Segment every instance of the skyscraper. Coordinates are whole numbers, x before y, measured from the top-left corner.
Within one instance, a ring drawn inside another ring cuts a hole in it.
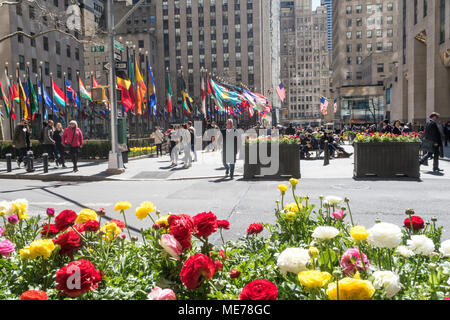
[[[328,49],[331,54],[333,52],[332,31],[333,22],[332,17],[332,11],[333,9],[332,4],[333,0],[321,0],[321,4],[322,6],[326,6],[327,10],[327,17],[328,37]]]

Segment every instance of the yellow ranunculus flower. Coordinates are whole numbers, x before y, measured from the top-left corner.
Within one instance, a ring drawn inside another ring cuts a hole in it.
[[[319,250],[315,247],[310,247],[308,251],[309,254],[311,258],[316,258],[319,254]]]
[[[296,213],[292,212],[287,212],[286,215],[286,219],[291,221],[295,221],[297,217]]]
[[[17,215],[20,220],[23,220],[28,218],[28,213],[27,215],[28,207],[28,201],[24,199],[18,199],[16,200],[11,202],[11,205],[14,211]]]
[[[155,211],[155,207],[153,203],[149,201],[145,201],[141,203],[140,208],[139,206],[136,210],[136,216],[141,220],[142,220],[148,216],[148,214]]]
[[[130,208],[131,208],[131,203],[127,201],[121,201],[117,203],[116,204],[114,208],[114,211],[119,211],[126,210]]]
[[[374,293],[375,289],[371,282],[366,280],[354,279],[348,277],[339,281],[339,300],[370,300]],[[337,287],[335,282],[328,284],[327,295],[330,300],[337,300]]]
[[[41,256],[45,259],[48,259],[52,253],[55,248],[55,246],[52,240],[50,239],[40,239],[32,242],[28,248],[30,254],[29,258],[34,259],[37,257]]]
[[[19,253],[21,258],[24,259],[29,259],[30,257],[30,251],[28,247],[26,247],[28,248],[20,249]]]
[[[355,226],[351,228],[350,233],[353,239],[357,240],[362,241],[366,240],[368,238],[369,234],[364,226]]]
[[[323,272],[315,270],[306,270],[308,271],[303,271],[298,274],[298,278],[301,284],[306,287],[312,289],[316,288],[320,288],[327,284],[331,278],[331,274],[327,272]]]
[[[278,184],[278,189],[279,189],[281,193],[285,193],[288,189],[288,186],[284,184],[280,184],[279,186]]]
[[[88,221],[93,220],[97,221],[97,214],[94,210],[88,209],[83,209],[78,215],[76,221],[74,222],[83,224],[86,223]]]
[[[292,177],[289,181],[292,187],[296,187],[299,181],[298,179],[293,178]]]
[[[101,238],[106,241],[112,240],[122,233],[122,229],[119,227],[114,223],[108,223],[101,227],[100,230],[104,232],[106,234]]]
[[[165,216],[159,218],[161,219],[156,220],[155,223],[158,224],[162,225],[169,226],[169,221],[168,223],[169,215]]]
[[[299,213],[300,211],[303,207],[300,203],[299,206],[300,204],[300,208],[298,207],[296,203],[293,203],[285,205],[284,210],[288,211],[289,212]]]

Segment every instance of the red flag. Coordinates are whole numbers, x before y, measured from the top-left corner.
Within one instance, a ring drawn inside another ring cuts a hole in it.
[[[207,94],[209,95],[213,94],[212,93],[210,85],[210,80],[208,76],[207,78]]]
[[[94,76],[93,79],[93,88],[97,88],[99,85],[96,79],[95,78]]]

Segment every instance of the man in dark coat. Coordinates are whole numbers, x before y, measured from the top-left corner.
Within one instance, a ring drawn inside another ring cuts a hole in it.
[[[288,128],[286,130],[286,135],[290,135],[292,136],[296,134],[296,131],[294,127],[293,129],[293,125],[294,124],[290,123]]]
[[[389,121],[388,120],[384,120],[382,123],[382,126],[381,133],[392,133],[392,128],[389,124]]]
[[[31,146],[30,135],[30,131],[27,124],[27,119],[23,118],[20,123],[20,124],[15,127],[13,139],[12,144],[13,148],[15,148],[17,152],[17,162],[19,169],[21,163],[24,159],[28,150],[29,150]]]
[[[226,170],[226,177],[230,174],[230,178],[233,179],[234,177],[235,165],[237,157],[238,150],[240,150],[241,144],[241,138],[239,132],[234,128],[234,124],[232,119],[227,119],[226,129],[222,129],[221,132],[223,144],[222,149],[223,153],[222,154],[223,164]]]
[[[419,164],[423,165],[426,160],[432,156],[433,156],[433,172],[440,172],[444,170],[439,169],[439,165],[440,147],[442,146],[442,142],[441,133],[438,127],[437,120],[440,115],[434,112],[430,115],[430,119],[426,125],[424,135],[424,139],[432,141],[432,148],[428,150],[427,154],[422,157]]]

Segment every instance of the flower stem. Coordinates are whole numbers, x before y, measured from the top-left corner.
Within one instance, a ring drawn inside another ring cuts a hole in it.
[[[354,225],[354,223],[353,219],[352,214],[349,203],[347,200],[346,202],[349,213],[352,225],[353,227]]]
[[[130,239],[131,241],[131,234],[127,223],[126,216],[124,210],[121,210],[122,215],[123,213],[124,220],[128,233]]]

